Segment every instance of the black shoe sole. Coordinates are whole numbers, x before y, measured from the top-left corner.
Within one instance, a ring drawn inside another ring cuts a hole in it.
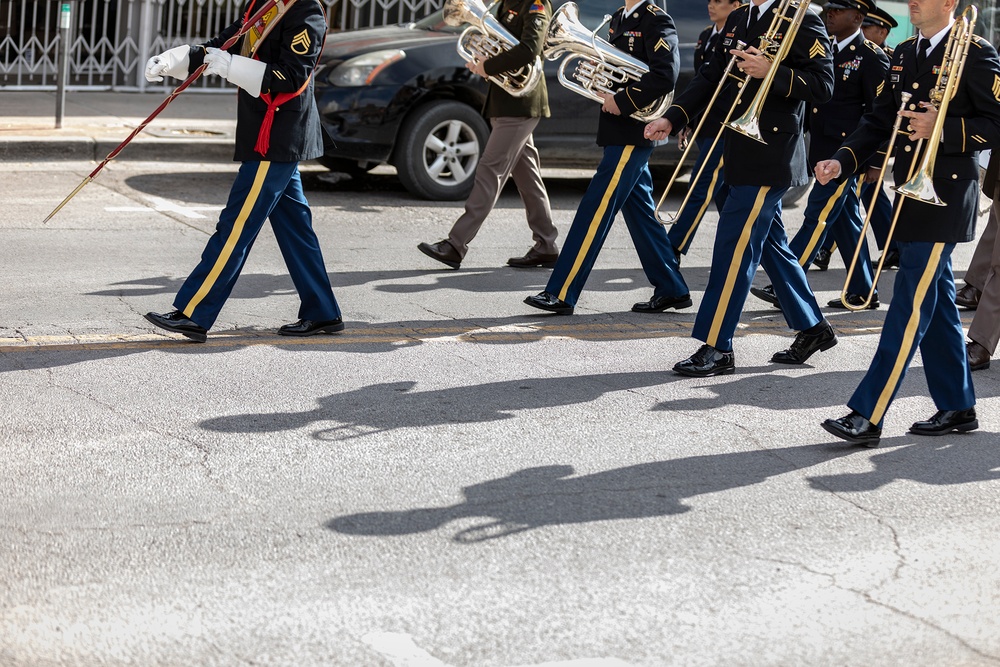
[[[838,338],[834,338],[821,345],[802,360],[792,360],[790,359],[784,360],[777,358],[777,355],[771,357],[771,363],[780,363],[790,365],[799,365],[803,364],[816,353],[828,350],[838,344]]]
[[[422,245],[418,245],[418,249],[427,256],[453,269],[459,269],[461,265],[461,262],[456,262],[442,258],[428,249],[425,249]]]
[[[195,342],[204,343],[207,341],[207,332],[194,332],[174,327],[169,326],[150,317],[150,314],[146,314],[143,318],[159,328],[174,333],[182,335]]]
[[[990,368],[990,361],[975,365],[970,365],[970,371],[975,371],[984,370]]]
[[[528,305],[540,310],[560,315],[572,315],[574,311],[574,307],[549,307],[543,306],[534,302],[528,297],[522,302]]]
[[[303,332],[295,332],[278,330],[278,334],[285,336],[305,337],[325,333],[329,334],[341,332],[345,329],[345,323],[339,323],[341,324],[329,325],[312,330]]]
[[[661,313],[671,309],[682,309],[690,307],[693,305],[693,301],[689,298],[688,300],[672,304],[659,308],[638,308],[634,305],[631,309],[632,312],[647,314],[657,313]]]
[[[909,431],[912,434],[924,436],[940,436],[949,434],[953,432],[968,432],[978,429],[978,420],[973,420],[973,421],[958,425],[955,426],[946,430],[937,430],[933,431],[915,430],[912,426]]]
[[[861,438],[853,437],[823,422],[820,424],[827,432],[851,444],[862,445],[871,448],[879,447],[880,437],[870,438]]]
[[[513,264],[508,262],[507,266],[514,268],[524,269],[537,268],[546,268],[550,269],[556,267],[556,262],[547,262],[531,264]]]
[[[694,372],[679,368],[676,365],[672,370],[679,375],[687,377],[701,378],[732,374],[735,374],[735,367],[726,367],[706,372]]]

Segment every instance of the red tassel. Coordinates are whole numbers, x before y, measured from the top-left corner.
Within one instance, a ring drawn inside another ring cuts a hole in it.
[[[265,157],[269,149],[270,137],[270,133],[272,128],[275,111],[277,104],[273,103],[268,105],[268,109],[262,122],[255,148],[256,152]]]

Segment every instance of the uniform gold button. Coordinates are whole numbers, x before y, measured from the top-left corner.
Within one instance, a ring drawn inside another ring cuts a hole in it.
[[[846,137],[846,132],[842,132],[841,136],[844,137]]]
[[[912,110],[916,109],[916,105],[914,104],[910,104],[909,107],[910,110]]]
[[[849,47],[851,51],[853,51],[857,48],[853,45],[852,45]]]
[[[919,83],[915,82],[912,84],[912,88],[916,90],[917,89],[919,89]]]
[[[813,108],[813,113],[818,113],[818,108],[813,107],[815,108]]]
[[[953,180],[957,180],[958,177],[957,174],[952,174],[952,178]]]
[[[904,149],[905,152],[910,152],[911,150],[911,146],[905,146]]]
[[[779,131],[778,128],[779,127],[774,127],[773,130],[773,132],[777,133]]]

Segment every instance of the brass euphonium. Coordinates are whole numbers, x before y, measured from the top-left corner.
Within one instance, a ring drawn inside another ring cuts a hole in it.
[[[624,84],[637,80],[650,70],[645,63],[617,49],[607,41],[597,36],[597,32],[612,19],[608,15],[596,30],[590,31],[580,22],[578,8],[575,2],[567,2],[554,13],[546,38],[543,54],[547,60],[555,60],[566,53],[570,54],[563,60],[558,71],[558,80],[564,87],[592,100],[604,103],[599,93],[614,93]],[[630,115],[637,120],[648,122],[660,117],[670,105],[673,95],[670,93]],[[571,74],[567,75],[570,66],[575,66]]]
[[[480,0],[446,0],[443,9],[443,17],[446,24],[456,26],[471,24],[460,35],[457,45],[457,51],[462,58],[469,62],[489,59],[518,45],[519,41],[510,34],[490,12],[500,0],[495,0],[488,7]],[[501,73],[487,77],[489,81],[499,86],[513,97],[522,97],[530,93],[537,85],[543,74],[541,58],[536,57],[534,61],[515,71]]]

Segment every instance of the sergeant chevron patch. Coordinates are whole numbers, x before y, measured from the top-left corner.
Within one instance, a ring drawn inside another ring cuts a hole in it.
[[[824,57],[826,56],[825,48],[822,43],[817,38],[813,45],[810,47],[809,54],[809,58]]]
[[[878,97],[882,92],[884,88],[884,81],[883,81],[878,84],[878,85],[876,89],[876,97]]]
[[[992,89],[995,98],[1000,102],[1000,75],[995,74]]]
[[[305,28],[291,40],[290,48],[293,52],[300,55],[307,54],[311,43],[307,30]]]
[[[661,48],[665,48],[669,53],[671,49],[669,44],[661,37],[657,42],[654,47],[654,52],[659,50]]]

